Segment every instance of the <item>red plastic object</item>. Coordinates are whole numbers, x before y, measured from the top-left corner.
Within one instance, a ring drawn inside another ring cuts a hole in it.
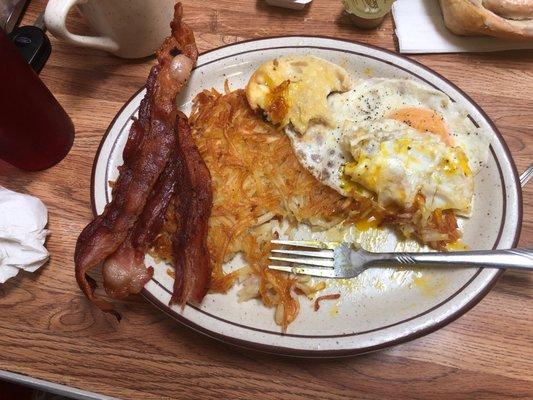
[[[68,115],[52,94],[22,57],[4,32],[0,28],[0,158],[21,169],[34,171],[49,168],[63,159],[69,152],[74,140],[74,126]]]

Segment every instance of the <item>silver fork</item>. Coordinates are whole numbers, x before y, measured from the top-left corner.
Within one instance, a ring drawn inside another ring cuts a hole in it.
[[[291,241],[285,240],[272,240],[272,243],[280,245],[307,249],[305,250],[283,249],[272,249],[273,255],[268,258],[273,261],[279,261],[289,265],[268,265],[270,269],[292,273],[329,278],[351,278],[360,274],[366,269],[377,266],[388,267],[411,265],[436,267],[497,268],[506,268],[528,270],[533,270],[533,249],[516,249],[435,253],[373,253],[344,242]],[[533,163],[520,176],[520,183],[523,188],[533,176]]]
[[[292,247],[298,249],[273,249],[270,258],[268,259],[290,265],[268,265],[270,269],[292,273],[328,278],[354,278],[370,267],[386,267],[409,266],[485,268],[507,268],[527,270],[533,270],[533,249],[484,250],[480,251],[445,252],[399,253],[373,253],[360,248],[355,248],[352,244],[345,242],[294,241],[284,240],[272,240],[273,244]]]
[[[519,180],[522,187],[522,188],[525,187],[525,186],[533,176],[533,164],[530,164],[527,169],[520,175]]]

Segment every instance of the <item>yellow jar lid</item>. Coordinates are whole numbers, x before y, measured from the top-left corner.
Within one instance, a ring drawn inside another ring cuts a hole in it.
[[[376,19],[382,17],[390,11],[392,4],[395,0],[343,0],[343,2],[345,9],[348,13],[353,14],[359,17],[367,19]]]

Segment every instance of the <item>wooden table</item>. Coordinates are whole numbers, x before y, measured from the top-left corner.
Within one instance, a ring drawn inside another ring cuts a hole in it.
[[[73,248],[78,234],[91,218],[89,183],[94,154],[106,128],[123,103],[144,83],[152,60],[125,61],[97,51],[73,47],[51,38],[54,52],[40,75],[73,119],[77,131],[74,146],[65,160],[49,170],[36,173],[22,172],[0,163],[0,184],[14,190],[32,194],[42,198],[49,210],[49,227],[52,232],[47,244],[51,254],[51,262],[37,274],[22,274],[0,287],[0,369],[119,398],[151,399],[168,398],[289,398],[293,399],[384,398],[533,398],[533,341],[532,274],[506,272],[486,298],[470,312],[441,330],[419,339],[387,350],[355,358],[335,360],[305,360],[289,359],[233,348],[202,336],[177,324],[139,297],[123,302],[120,307],[124,317],[119,327],[88,303],[78,288],[74,279]],[[488,54],[422,55],[412,57],[437,71],[465,90],[492,118],[505,137],[520,171],[533,161],[533,51],[516,51]],[[238,0],[198,1],[189,0],[184,2],[186,19],[194,29],[200,50],[206,50],[238,40],[271,35],[312,33],[362,41],[395,50],[392,20],[388,19],[378,31],[363,32],[352,27],[341,14],[340,0],[315,0],[310,10],[298,12],[269,7],[261,0]],[[524,193],[524,222],[520,245],[533,247],[533,184]],[[34,0],[23,21],[30,24],[45,7],[45,0]],[[78,30],[83,24],[78,15],[73,15],[71,25]]]

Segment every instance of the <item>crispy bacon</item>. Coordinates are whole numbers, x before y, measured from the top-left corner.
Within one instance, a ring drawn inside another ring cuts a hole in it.
[[[113,308],[110,303],[94,295],[94,283],[87,280],[87,272],[98,265],[117,250],[127,237],[144,207],[147,198],[159,175],[166,165],[171,148],[175,146],[176,138],[174,131],[159,120],[150,121],[147,117],[151,117],[147,110],[153,108],[152,97],[156,89],[158,69],[153,67],[148,80],[147,93],[142,102],[138,120],[133,123],[124,152],[124,163],[119,169],[119,176],[113,188],[112,200],[106,207],[103,213],[94,220],[83,230],[78,239],[75,252],[76,276],[77,282],[88,298],[105,311],[112,312]],[[123,254],[131,254],[131,252],[121,252],[119,259],[123,260]]]
[[[186,82],[198,55],[192,30],[182,22],[182,6],[178,3],[175,7],[174,19],[171,23],[172,35],[166,39],[157,54],[158,64],[151,69],[147,82],[147,91],[140,107],[138,119],[133,122],[123,154],[124,163],[119,169],[119,176],[114,186],[112,200],[100,215],[83,230],[78,239],[75,251],[76,278],[80,287],[88,298],[103,310],[117,315],[110,303],[94,295],[95,283],[86,273],[104,261],[104,285],[108,294],[113,297],[124,297],[131,293],[138,293],[153,274],[153,270],[144,266],[144,252],[155,236],[154,232],[160,228],[169,201],[174,193],[180,173],[176,168],[176,157],[188,156],[187,152],[177,152],[179,127],[184,125],[182,116],[178,117],[175,99]]]
[[[146,252],[161,230],[165,217],[166,211],[171,200],[176,192],[176,188],[180,175],[180,166],[183,162],[178,155],[177,146],[173,152],[169,161],[165,169],[158,180],[133,231],[131,238],[134,247]]]
[[[177,196],[179,220],[179,227],[173,239],[173,256],[176,275],[171,303],[178,303],[182,305],[189,301],[200,302],[207,292],[212,271],[209,252],[207,245],[208,220],[211,213],[212,203],[211,177],[208,169],[197,148],[185,115],[181,114],[178,117],[178,144],[184,164],[181,173]]]
[[[144,254],[160,231],[164,221],[166,211],[172,197],[174,196],[179,174],[175,164],[183,162],[176,156],[177,152],[175,149],[171,158],[150,194],[142,213],[139,217],[131,233],[115,252],[104,262],[103,271],[104,288],[109,296],[115,298],[125,298],[131,293],[138,293],[153,276],[153,267],[146,268],[144,262]]]
[[[153,267],[146,268],[144,262],[144,253],[133,247],[130,236],[119,246],[118,250],[105,260],[102,271],[104,286],[107,294],[111,297],[119,299],[127,297],[131,293],[136,293],[140,292],[146,283],[150,280],[153,275]]]

